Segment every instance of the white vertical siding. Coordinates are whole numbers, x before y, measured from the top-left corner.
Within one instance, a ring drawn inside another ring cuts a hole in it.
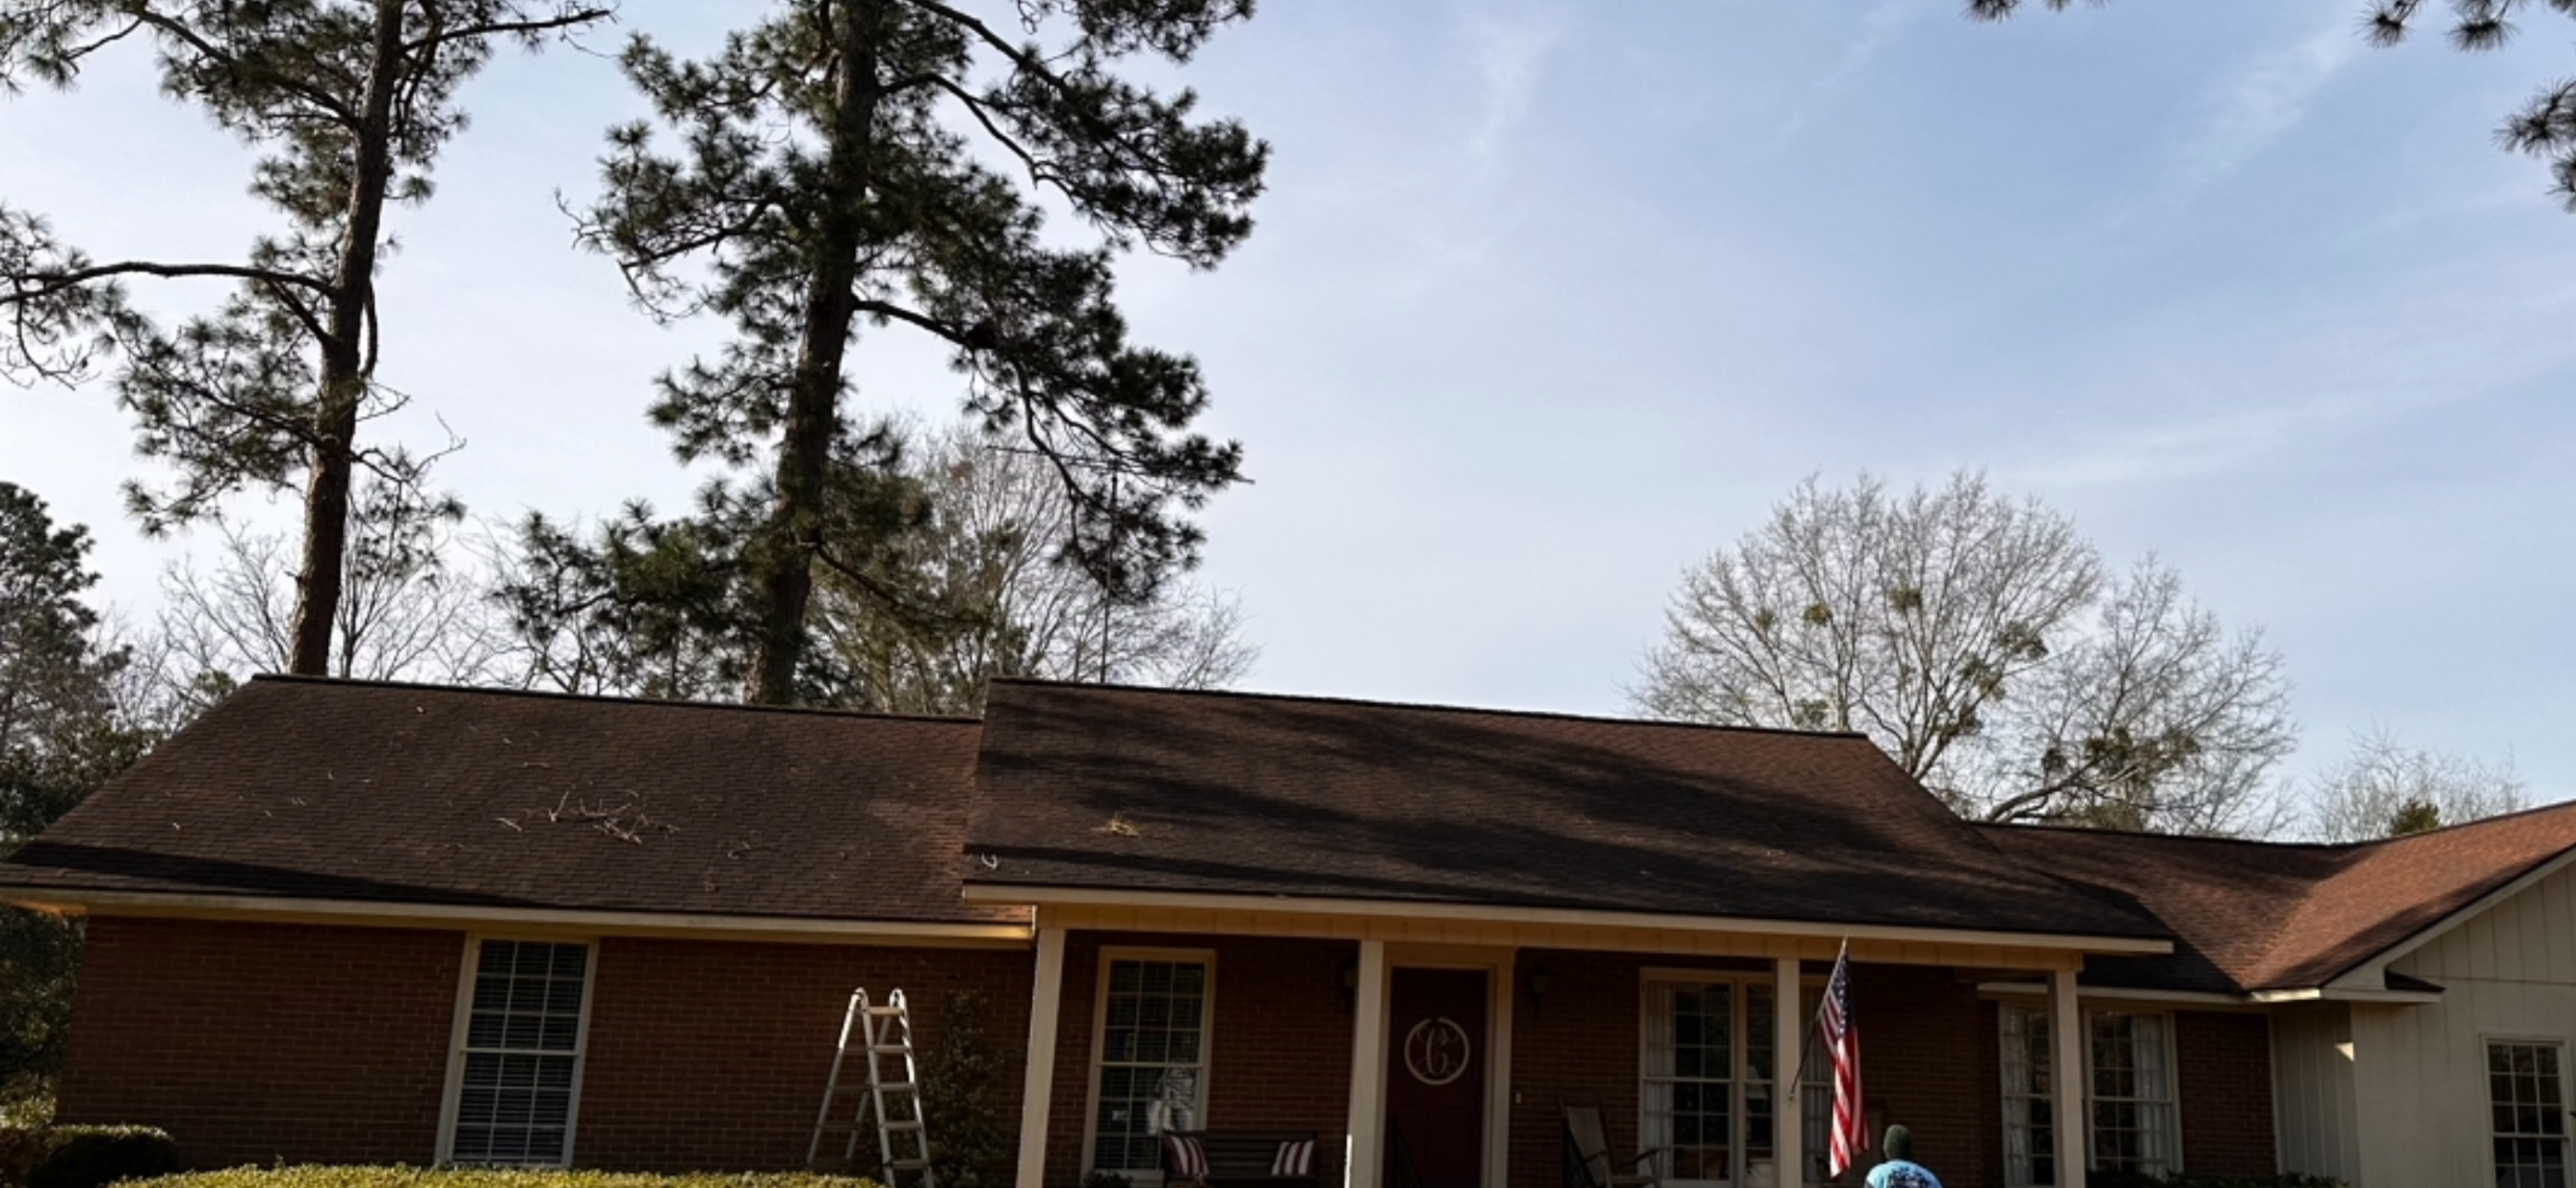
[[[2446,988],[2438,1005],[2404,1007],[2355,1005],[2349,1013],[2361,1162],[2368,1180],[2354,1178],[2356,1188],[2492,1182],[2484,1043],[2489,1037],[2546,1038],[2576,1043],[2576,869],[2554,874],[2391,964],[2391,971],[2432,981]]]
[[[2343,1179],[2358,1184],[2359,1155],[2356,1132],[2355,1085],[2348,1008],[2342,1003],[2305,1003],[2277,1008],[2272,1017],[2273,1066],[2276,1079],[2277,1125],[2281,1170]]]

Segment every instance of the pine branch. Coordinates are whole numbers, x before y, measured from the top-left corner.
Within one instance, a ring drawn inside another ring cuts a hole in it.
[[[258,281],[277,286],[296,286],[328,296],[334,290],[328,282],[290,272],[247,266],[212,264],[177,265],[146,261],[130,261],[99,265],[58,273],[33,273],[7,279],[14,282],[12,291],[0,294],[0,307],[37,300],[97,280],[124,275],[148,275],[166,279],[218,277]]]
[[[546,18],[530,20],[491,22],[435,32],[405,44],[402,51],[407,55],[456,41],[503,35],[534,37],[544,33],[591,23],[615,16],[615,9],[601,7],[580,9]]]

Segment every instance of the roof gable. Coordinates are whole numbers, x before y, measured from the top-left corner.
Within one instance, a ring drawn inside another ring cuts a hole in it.
[[[2104,961],[2087,971],[2115,984],[2160,988],[2256,991],[2323,987],[2463,923],[2527,878],[2576,854],[2576,802],[2400,838],[2345,845],[2306,845],[2017,826],[1982,826],[1987,836],[2025,860],[2086,886],[2106,901],[2133,904],[2169,924],[2178,939],[2175,959],[2156,962]]]

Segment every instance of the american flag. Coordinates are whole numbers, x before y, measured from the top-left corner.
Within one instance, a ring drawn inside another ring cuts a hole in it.
[[[1819,1010],[1821,1037],[1833,1071],[1832,1123],[1828,1143],[1828,1176],[1838,1176],[1853,1166],[1866,1143],[1857,1034],[1851,1012],[1847,941],[1833,966]]]

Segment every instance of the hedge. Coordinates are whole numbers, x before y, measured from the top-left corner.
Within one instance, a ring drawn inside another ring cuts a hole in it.
[[[186,1167],[169,1135],[148,1126],[58,1126],[0,1131],[0,1184],[30,1188],[97,1188],[114,1182],[165,1175]]]
[[[145,1182],[151,1188],[879,1188],[872,1181],[860,1178],[801,1173],[701,1173],[673,1175],[587,1171],[379,1166],[299,1165],[264,1167],[250,1166],[166,1176]]]

